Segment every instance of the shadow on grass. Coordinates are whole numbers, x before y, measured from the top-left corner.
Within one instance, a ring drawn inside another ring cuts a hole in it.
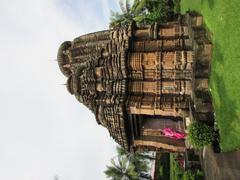
[[[219,112],[220,110],[222,115],[225,114],[224,116],[231,117],[231,119],[225,119],[225,123],[226,122],[230,124],[231,124],[231,121],[238,118],[238,116],[236,110],[237,108],[236,101],[231,99],[229,96],[225,87],[225,85],[224,81],[223,81],[221,76],[214,72],[213,73],[214,78],[213,78],[215,86],[216,93],[219,95],[220,99],[220,107]]]
[[[208,5],[210,9],[214,9],[213,8],[215,4],[215,0],[201,0],[201,4],[202,4],[206,1],[207,1]]]
[[[213,8],[215,4],[215,0],[208,0],[208,4],[210,9],[214,9]]]
[[[217,62],[215,63],[223,64],[224,58],[222,52],[223,52],[221,47],[219,43],[218,42],[214,42],[214,53],[213,51],[214,54],[213,55],[215,58]]]
[[[233,145],[240,142],[234,142],[239,140],[240,139],[236,136],[237,139],[230,139],[232,138],[236,135],[238,134],[235,129],[236,127],[234,122],[238,119],[238,115],[236,111],[237,107],[236,101],[231,98],[228,94],[226,89],[225,84],[222,78],[222,75],[219,75],[216,71],[212,71],[212,79],[214,83],[215,88],[215,92],[219,98],[219,107],[215,107],[215,111],[217,115],[218,125],[218,126],[220,130],[220,141],[221,147],[224,143],[224,148],[228,142],[231,147]]]

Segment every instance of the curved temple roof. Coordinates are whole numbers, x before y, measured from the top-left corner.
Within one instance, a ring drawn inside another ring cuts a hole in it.
[[[115,31],[108,30],[89,34],[78,37],[73,42],[65,41],[60,47],[58,51],[58,64],[63,74],[68,77],[67,84],[67,88],[70,94],[73,94],[78,100],[89,108],[95,114],[97,122],[107,128],[111,136],[121,145],[128,150],[129,146],[125,129],[125,106],[124,102],[126,86],[126,80],[125,63],[126,49],[128,42],[127,30]],[[122,38],[121,41],[118,39]]]

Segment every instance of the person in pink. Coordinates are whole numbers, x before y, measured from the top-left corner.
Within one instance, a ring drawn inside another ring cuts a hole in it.
[[[184,139],[186,135],[186,134],[181,132],[177,132],[173,130],[170,128],[164,128],[162,132],[163,132],[163,136],[164,135],[167,137],[173,138],[174,139],[178,139],[176,140],[180,139]]]

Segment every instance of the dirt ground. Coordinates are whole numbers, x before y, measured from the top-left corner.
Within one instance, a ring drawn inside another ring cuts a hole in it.
[[[211,147],[206,147],[200,152],[201,154],[201,161],[205,175],[206,180],[240,180],[240,150],[238,151],[227,153],[214,153]]]

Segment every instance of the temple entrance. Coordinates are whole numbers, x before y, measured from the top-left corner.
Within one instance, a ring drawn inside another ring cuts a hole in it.
[[[185,144],[185,140],[184,136],[180,138],[175,137],[166,135],[165,132],[166,129],[170,130],[175,133],[178,134],[184,134],[185,136],[185,131],[183,119],[180,117],[166,116],[146,115],[135,115],[135,117],[137,116],[138,121],[140,121],[139,128],[139,135],[134,141],[134,145],[138,148],[143,148],[143,150],[145,146],[151,147],[156,150],[157,149],[167,149],[170,151],[180,151],[178,152],[184,151],[186,147]]]
[[[143,115],[141,125],[140,132],[140,136],[143,137],[150,137],[169,138],[173,140],[184,140],[185,135],[185,131],[183,121],[181,117],[160,116],[155,116]],[[177,135],[176,137],[174,136]]]
[[[185,132],[184,123],[181,117],[165,116],[159,116],[143,115],[142,122],[142,133],[158,131],[160,131],[166,128],[170,128],[175,131],[181,132]]]

